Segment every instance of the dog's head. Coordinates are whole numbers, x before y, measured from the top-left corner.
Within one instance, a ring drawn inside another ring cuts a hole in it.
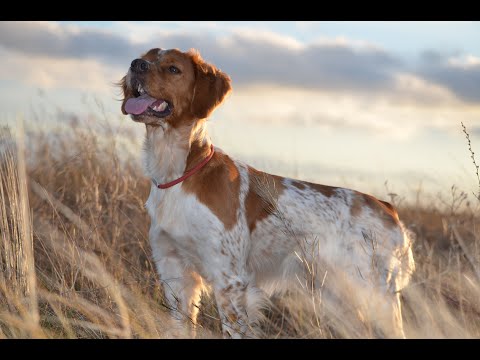
[[[185,53],[176,49],[166,50],[156,48],[150,50],[138,59],[133,60],[127,74],[120,82],[124,97],[121,108],[123,114],[130,114],[133,120],[153,125],[160,124],[167,122],[173,126],[184,120],[189,121],[207,118],[231,90],[231,81],[229,76],[203,60],[197,51],[191,50]]]

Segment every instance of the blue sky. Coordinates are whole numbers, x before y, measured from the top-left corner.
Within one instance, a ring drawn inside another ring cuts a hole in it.
[[[288,176],[295,176],[327,184],[355,187],[363,191],[382,192],[385,180],[399,192],[421,186],[432,191],[447,189],[454,183],[469,192],[476,189],[473,167],[470,163],[460,125],[463,120],[475,139],[480,130],[480,22],[35,22],[31,23],[3,22],[0,26],[0,113],[5,122],[22,112],[28,118],[41,111],[45,118],[53,117],[60,110],[77,114],[80,118],[98,110],[97,102],[101,102],[111,122],[116,126],[132,128],[139,132],[139,144],[142,129],[119,114],[118,89],[111,85],[124,74],[133,58],[152,47],[197,48],[206,59],[231,75],[234,92],[213,115],[210,124],[212,139],[227,151],[268,171]]]

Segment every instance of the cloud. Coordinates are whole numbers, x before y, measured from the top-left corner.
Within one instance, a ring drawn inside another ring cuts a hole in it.
[[[307,89],[294,89],[285,87],[261,86],[251,86],[235,93],[212,115],[212,124],[229,127],[235,124],[253,128],[259,124],[272,129],[283,126],[297,126],[327,131],[346,130],[359,135],[368,133],[389,139],[406,140],[416,133],[427,132],[434,128],[446,133],[457,133],[460,120],[469,123],[477,123],[480,115],[480,108],[464,106],[443,88],[436,88],[415,77],[409,76],[396,80],[395,86],[400,92],[405,83],[414,83],[415,91],[408,95],[414,100],[418,93],[427,92],[436,97],[436,101],[427,106],[418,106],[416,102],[404,102],[396,101],[394,96],[373,97],[369,94],[353,96],[347,93],[339,93]]]
[[[454,54],[443,53],[432,50],[428,50],[421,54],[421,64],[416,71],[417,75],[433,83],[436,83],[449,89],[459,98],[467,102],[480,103],[480,58],[470,55],[459,54],[458,52]]]
[[[73,58],[78,59],[95,58],[107,63],[113,62],[117,65],[123,63],[119,59],[125,58],[125,52],[132,48],[136,48],[127,39],[101,30],[81,29],[77,29],[72,26],[62,26],[56,23],[38,22],[0,22],[0,45],[8,49],[17,51],[27,55],[46,56],[54,58]]]
[[[444,87],[443,93],[453,92],[462,101],[476,103],[480,102],[480,63],[464,61],[462,66],[445,55],[430,51],[423,54],[423,62],[417,67],[409,65],[396,55],[362,41],[353,41],[343,38],[320,38],[306,45],[294,38],[259,29],[251,30],[239,29],[216,31],[209,31],[207,26],[198,31],[191,27],[170,28],[166,31],[160,31],[161,24],[142,26],[128,25],[127,30],[138,35],[134,37],[119,32],[119,24],[114,25],[115,31],[46,22],[0,22],[0,47],[31,57],[98,62],[103,66],[125,72],[133,58],[153,47],[188,49],[192,47],[199,49],[206,60],[214,63],[232,77],[235,87],[262,84],[337,92],[374,93],[378,96],[388,93],[399,97],[400,102],[403,95],[412,100],[433,102]],[[399,78],[414,77],[435,89],[434,96],[426,92],[420,94],[414,82],[405,81],[399,87]],[[43,83],[48,80],[45,73]]]
[[[33,60],[29,56],[21,54],[13,57],[4,50],[0,49],[0,79],[4,81],[18,81],[20,75],[23,79],[24,83],[47,90],[66,88],[77,89],[83,91],[89,91],[93,90],[97,92],[111,93],[114,86],[113,83],[122,76],[122,72],[115,68],[107,68],[97,61],[90,59],[78,60],[80,59],[64,59],[52,58],[42,55],[37,57]]]
[[[133,42],[121,35],[99,30],[83,29],[51,23],[35,23],[1,22],[0,27],[0,45],[11,50],[30,55],[80,59],[95,58],[107,64],[128,66],[131,59],[152,47],[177,47],[184,50],[194,47],[199,48],[207,60],[213,59],[215,64],[229,73],[237,84],[261,82],[301,87],[343,89],[387,88],[392,82],[392,71],[400,65],[399,60],[381,50],[368,47],[356,49],[343,42],[326,42],[305,46],[294,39],[265,31],[237,31],[221,36],[187,33],[175,31],[153,33],[144,43]]]

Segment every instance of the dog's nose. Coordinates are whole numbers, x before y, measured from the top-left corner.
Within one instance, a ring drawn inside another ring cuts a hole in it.
[[[143,72],[147,71],[149,67],[149,63],[146,61],[142,59],[136,59],[132,61],[131,65],[131,69],[136,72]]]

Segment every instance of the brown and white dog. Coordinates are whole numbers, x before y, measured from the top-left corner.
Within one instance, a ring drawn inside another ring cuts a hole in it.
[[[264,173],[230,157],[220,149],[212,146],[206,130],[207,118],[231,90],[231,81],[228,75],[203,61],[197,51],[182,52],[176,49],[166,50],[154,48],[132,62],[127,74],[121,81],[124,97],[121,109],[135,121],[146,124],[145,155],[145,173],[153,181],[146,207],[151,218],[150,239],[154,260],[169,303],[186,320],[195,324],[202,290],[207,283],[213,290],[222,322],[223,336],[236,338],[250,336],[265,295],[262,289],[267,285],[280,288],[281,283],[304,276],[304,261],[315,261],[327,268],[344,272],[353,284],[367,291],[355,293],[376,294],[374,312],[379,320],[386,321],[391,331],[383,336],[404,337],[399,292],[409,281],[414,265],[410,241],[396,211],[390,204],[354,190],[315,184]],[[188,325],[180,320],[183,328]]]

